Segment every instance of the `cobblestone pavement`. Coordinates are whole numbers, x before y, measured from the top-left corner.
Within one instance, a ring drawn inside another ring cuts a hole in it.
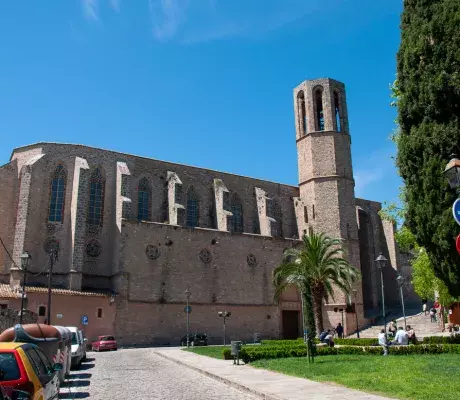
[[[88,353],[88,359],[79,370],[72,370],[70,379],[61,386],[60,399],[66,399],[123,400],[127,399],[148,400],[255,400],[256,398],[197,372],[156,355],[152,349],[123,349],[115,352]]]

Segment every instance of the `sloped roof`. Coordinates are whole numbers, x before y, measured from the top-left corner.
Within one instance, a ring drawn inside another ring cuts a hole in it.
[[[108,297],[112,294],[106,292],[78,291],[67,289],[52,288],[52,294],[60,295],[75,296],[98,297]],[[15,289],[7,284],[0,284],[0,298],[10,298],[14,299],[17,298],[21,298],[21,292]],[[48,287],[26,286],[26,293],[48,293]]]

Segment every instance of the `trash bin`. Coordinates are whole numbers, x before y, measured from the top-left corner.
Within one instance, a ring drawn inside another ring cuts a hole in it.
[[[234,364],[236,363],[235,360],[237,360],[237,364],[239,365],[239,356],[242,344],[242,342],[240,341],[232,341],[231,344],[231,355],[233,356],[234,360]]]

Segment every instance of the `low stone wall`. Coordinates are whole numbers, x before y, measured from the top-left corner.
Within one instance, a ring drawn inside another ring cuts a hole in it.
[[[0,309],[0,333],[9,328],[14,326],[14,325],[19,323],[20,317],[17,310],[9,309]],[[23,324],[33,323],[37,322],[37,314],[29,311],[24,311]]]

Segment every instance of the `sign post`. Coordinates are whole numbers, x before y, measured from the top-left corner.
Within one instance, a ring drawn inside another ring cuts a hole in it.
[[[88,316],[82,316],[81,321],[82,321],[82,325],[88,325]]]

